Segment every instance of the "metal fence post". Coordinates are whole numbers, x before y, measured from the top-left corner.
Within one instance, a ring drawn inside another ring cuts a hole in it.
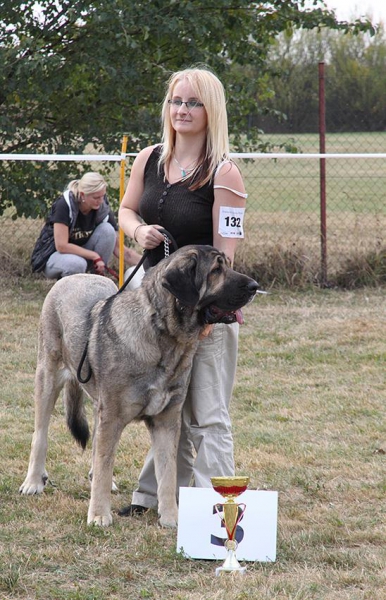
[[[320,162],[320,208],[321,230],[321,282],[323,286],[327,286],[327,234],[326,211],[326,159],[321,157]],[[321,154],[325,154],[326,148],[325,142],[326,130],[325,107],[325,73],[324,68],[325,64],[321,61],[319,64],[319,151]]]

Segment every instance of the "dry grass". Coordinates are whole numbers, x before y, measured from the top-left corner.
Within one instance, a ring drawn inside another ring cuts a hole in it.
[[[325,284],[321,269],[320,219],[318,202],[303,199],[303,204],[282,206],[281,202],[291,193],[298,182],[294,180],[287,195],[284,188],[279,194],[280,204],[270,210],[265,210],[261,206],[257,212],[251,203],[247,211],[245,224],[246,240],[238,246],[235,264],[237,269],[256,278],[265,289],[282,288],[306,289],[311,286]],[[381,285],[385,283],[386,214],[369,210],[365,213],[356,211],[351,208],[345,211],[339,210],[330,211],[328,219],[327,262],[327,284],[332,287],[352,288]],[[0,277],[25,277],[31,274],[30,257],[43,223],[42,219],[30,219],[20,218],[13,220],[10,212],[0,217],[0,235],[2,242],[0,249]],[[283,178],[282,185],[287,182]],[[111,266],[117,267],[117,262]]]
[[[215,562],[186,560],[175,553],[176,532],[159,529],[155,513],[132,519],[115,517],[113,528],[102,530],[85,525],[89,492],[87,477],[91,450],[81,453],[66,430],[60,402],[51,422],[48,459],[49,485],[41,497],[20,497],[17,492],[26,472],[33,425],[32,401],[38,315],[45,295],[52,284],[39,280],[10,281],[0,277],[0,365],[2,388],[0,403],[0,442],[2,461],[0,488],[0,600],[18,599],[29,600],[126,600],[147,598],[162,600],[386,600],[386,477],[385,473],[386,427],[384,415],[384,361],[386,330],[384,291],[375,289],[348,292],[327,290],[303,293],[279,292],[258,299],[245,310],[246,323],[241,329],[239,367],[232,405],[237,471],[251,476],[251,488],[279,490],[278,554],[275,564],[249,564],[246,578],[214,577]],[[114,510],[128,502],[149,444],[146,429],[140,424],[126,427],[115,464],[120,493],[113,497]]]
[[[238,247],[235,263],[236,270],[247,273],[258,280],[263,289],[293,288],[299,290],[324,284],[321,269],[320,233],[317,215],[302,215],[295,213],[269,214],[261,212],[259,216],[259,236],[253,235],[253,214],[247,216],[246,227],[250,232],[246,240]],[[386,229],[386,216],[382,218],[375,215],[362,216],[360,220],[354,215],[343,215],[339,214],[329,219],[330,232],[339,231],[339,225],[344,221],[347,225],[347,232],[345,236],[333,235],[334,245],[328,245],[328,285],[349,289],[367,286],[383,285],[386,280],[386,242],[383,237]],[[10,219],[0,220],[0,235],[4,233],[4,239],[0,249],[0,276],[11,278],[26,277],[31,276],[30,258],[34,244],[42,226],[42,220],[20,218],[14,221]],[[111,266],[118,269],[118,262],[115,258]],[[273,244],[272,239],[278,240]]]

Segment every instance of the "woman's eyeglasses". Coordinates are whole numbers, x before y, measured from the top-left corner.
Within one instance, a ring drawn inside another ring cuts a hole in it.
[[[173,106],[177,108],[179,108],[184,104],[185,104],[188,110],[200,107],[204,107],[204,104],[196,100],[186,101],[185,102],[181,100],[175,99],[170,99],[172,100],[168,100],[168,103]]]

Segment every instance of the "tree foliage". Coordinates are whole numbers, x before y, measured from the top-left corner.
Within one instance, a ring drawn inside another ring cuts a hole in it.
[[[284,35],[279,36],[272,47],[267,60],[267,67],[270,72],[267,84],[273,92],[267,104],[275,108],[276,114],[271,113],[269,117],[257,120],[262,128],[268,128],[272,131],[291,132],[318,132],[318,61],[325,61],[326,124],[329,132],[348,131],[384,131],[386,127],[386,105],[384,101],[386,94],[386,38],[384,29],[381,25],[375,35],[371,37],[364,33],[354,36],[331,30],[302,32],[298,35],[290,38]]]
[[[224,81],[229,99],[231,132],[241,135],[246,129],[246,115],[255,110],[258,90],[263,103],[265,63],[267,53],[276,36],[283,31],[329,27],[345,30],[360,29],[370,25],[338,23],[333,13],[323,8],[304,9],[305,0],[274,0],[259,3],[242,0],[134,0],[39,0],[2,0],[1,7],[0,52],[0,135],[2,151],[6,153],[80,153],[91,144],[107,152],[118,151],[123,132],[130,135],[130,150],[136,150],[150,141],[159,139],[159,111],[167,77],[174,70],[200,63],[208,64]],[[47,163],[1,162],[0,167],[0,215],[10,203],[16,206],[19,215],[34,216],[42,211],[63,182],[80,173],[84,164],[54,163],[47,168]],[[245,77],[252,64],[257,77]]]

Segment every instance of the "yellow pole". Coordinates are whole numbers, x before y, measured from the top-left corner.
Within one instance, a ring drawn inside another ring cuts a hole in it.
[[[124,233],[121,228],[119,231],[119,287],[123,286],[124,280]],[[122,158],[120,165],[120,204],[122,200],[125,190],[125,174],[126,158]],[[122,141],[121,153],[125,155],[127,148],[128,136],[124,134]]]

